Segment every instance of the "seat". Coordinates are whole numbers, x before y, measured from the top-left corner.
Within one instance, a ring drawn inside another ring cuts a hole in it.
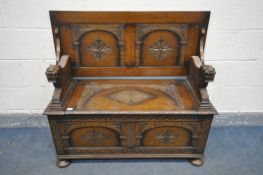
[[[80,80],[72,91],[66,104],[66,109],[74,109],[74,111],[91,112],[130,112],[143,111],[144,113],[148,111],[171,112],[180,112],[193,111],[197,110],[197,103],[194,98],[194,94],[191,92],[190,88],[185,79],[181,78],[179,79],[175,79],[165,80],[166,79],[158,80]]]
[[[52,102],[44,113],[49,114],[49,110],[62,111],[66,114],[83,113],[83,114],[96,113],[137,113],[135,112],[142,113],[153,112],[177,114],[194,114],[198,112],[207,113],[216,113],[216,111],[210,102],[205,87],[207,86],[207,82],[213,81],[215,72],[213,67],[205,65],[202,69],[200,58],[196,56],[192,58],[191,65],[192,67],[187,76],[151,77],[96,77],[71,77],[71,69],[65,67],[65,63],[69,65],[69,56],[63,56],[59,65],[57,66],[52,65],[48,68],[46,73],[49,81],[54,83],[54,85],[60,87],[55,90]],[[68,84],[68,90],[63,92],[63,88],[61,88],[63,84]],[[62,101],[60,96],[65,94],[65,98]],[[198,89],[194,86],[198,83],[200,83]],[[198,79],[196,77],[198,74],[193,73],[199,73]],[[201,109],[211,109],[208,111]],[[67,76],[63,78],[63,74]],[[64,79],[67,81],[60,81]]]

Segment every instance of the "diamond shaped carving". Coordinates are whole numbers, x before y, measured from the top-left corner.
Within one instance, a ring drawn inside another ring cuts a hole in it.
[[[119,102],[124,103],[128,105],[135,105],[144,101],[151,99],[153,99],[155,96],[149,93],[144,92],[142,91],[131,89],[126,89],[128,90],[124,90],[116,92],[115,92],[109,95],[110,98]]]

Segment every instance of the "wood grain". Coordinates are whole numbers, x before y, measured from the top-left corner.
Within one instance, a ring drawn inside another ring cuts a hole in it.
[[[135,47],[136,31],[136,26],[134,25],[127,25],[125,28],[125,34],[124,38],[125,48],[125,66],[129,66],[128,67],[136,65],[135,64]]]
[[[61,24],[65,23],[69,24],[74,23],[87,23],[85,22],[94,23],[105,23],[103,24],[112,23],[132,23],[130,24],[137,23],[174,23],[172,22],[181,23],[189,23],[193,24],[202,23],[206,24],[208,19],[209,21],[210,12],[154,12],[84,12],[54,11],[50,11],[51,20]]]
[[[127,68],[103,67],[96,68],[88,67],[90,68],[82,67],[80,68],[76,68],[72,69],[74,76],[183,76],[187,74],[187,69],[186,69],[182,67],[163,67],[159,68],[149,67],[138,67],[140,68],[132,67]]]

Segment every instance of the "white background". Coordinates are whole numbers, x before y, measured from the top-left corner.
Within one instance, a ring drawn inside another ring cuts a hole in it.
[[[206,63],[214,65],[217,71],[215,82],[209,85],[209,90],[210,98],[219,112],[263,112],[263,0],[148,0],[73,0],[69,1],[63,0],[0,0],[0,113],[13,112],[41,112],[51,99],[53,88],[51,84],[47,83],[44,73],[49,64],[54,63],[55,56],[48,12],[50,10],[72,10],[95,11],[183,11],[194,10],[198,11],[207,10],[211,11],[210,21],[205,52]]]

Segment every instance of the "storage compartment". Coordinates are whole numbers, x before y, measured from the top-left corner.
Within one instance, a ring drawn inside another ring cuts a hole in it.
[[[137,154],[137,157],[143,157],[143,154],[158,154],[162,153],[169,154],[181,154],[185,153],[198,154],[203,153],[204,147],[213,116],[179,116],[175,117],[170,115],[166,116],[157,115],[147,116],[136,115],[108,116],[103,117],[90,115],[84,115],[82,116],[69,116],[60,118],[58,123],[58,116],[49,117],[49,120],[55,122],[51,122],[51,128],[61,128],[61,134],[56,136],[62,138],[63,138],[63,150],[68,154],[89,154],[104,155],[108,153],[113,154],[127,154],[127,158],[131,154]],[[58,134],[57,130],[52,130],[52,134]]]
[[[153,128],[145,131],[142,135],[143,139],[142,138],[141,144],[142,146],[151,147],[174,147],[191,146],[192,142],[192,132],[187,129],[182,127],[170,126],[162,126],[164,127]]]

